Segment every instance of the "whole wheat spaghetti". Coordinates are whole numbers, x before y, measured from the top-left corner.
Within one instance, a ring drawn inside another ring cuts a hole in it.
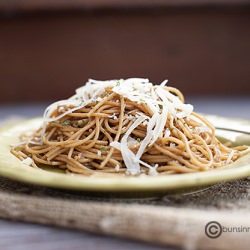
[[[193,105],[185,104],[182,93],[175,88],[166,86],[167,80],[160,85],[153,85],[148,79],[132,78],[125,80],[98,81],[89,80],[86,85],[76,90],[76,94],[67,100],[60,101],[52,104],[45,111],[41,128],[29,136],[23,135],[20,143],[11,148],[12,153],[20,159],[25,164],[37,167],[48,165],[63,169],[68,173],[74,173],[88,175],[95,173],[110,173],[136,175],[143,174],[153,175],[158,174],[164,175],[169,174],[189,173],[214,169],[224,167],[248,152],[249,148],[245,146],[234,148],[230,148],[222,144],[215,136],[215,128],[203,117],[193,111]]]

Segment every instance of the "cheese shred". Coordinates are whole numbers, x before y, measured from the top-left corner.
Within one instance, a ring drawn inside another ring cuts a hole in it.
[[[153,85],[148,79],[134,78],[105,81],[89,80],[84,86],[77,89],[75,95],[68,99],[56,102],[47,107],[44,113],[41,128],[28,136],[22,136],[21,143],[12,146],[11,150],[24,164],[39,167],[43,165],[49,165],[65,169],[66,173],[76,173],[86,175],[91,175],[95,173],[104,174],[108,173],[134,175],[146,174],[150,175],[187,173],[210,170],[223,167],[248,152],[248,148],[244,147],[239,150],[228,148],[215,138],[215,128],[203,117],[193,111],[193,106],[184,102],[184,97],[178,89],[167,86],[167,79],[159,85]]]

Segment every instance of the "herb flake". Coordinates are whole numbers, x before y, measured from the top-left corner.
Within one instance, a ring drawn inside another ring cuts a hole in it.
[[[62,126],[69,126],[70,124],[70,120],[66,120],[60,124],[62,124]]]

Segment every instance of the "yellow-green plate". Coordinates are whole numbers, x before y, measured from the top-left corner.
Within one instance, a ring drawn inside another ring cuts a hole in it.
[[[16,180],[28,183],[50,187],[84,191],[103,192],[164,192],[210,185],[216,183],[240,178],[250,176],[250,154],[246,155],[224,169],[204,172],[164,176],[153,176],[133,177],[123,176],[115,177],[111,176],[107,177],[93,176],[90,177],[77,175],[69,175],[62,173],[51,171],[50,169],[46,170],[36,169],[22,164],[15,156],[10,153],[10,145],[18,142],[19,135],[24,132],[34,130],[41,124],[41,118],[28,120],[11,126],[4,127],[0,131],[0,175]],[[229,140],[238,145],[245,144],[250,145],[250,135],[222,130],[217,130],[217,135],[223,140]],[[207,118],[216,122],[220,121],[220,126],[227,126],[231,124],[233,127],[238,128],[242,126],[250,128],[250,121],[215,117],[211,115]]]

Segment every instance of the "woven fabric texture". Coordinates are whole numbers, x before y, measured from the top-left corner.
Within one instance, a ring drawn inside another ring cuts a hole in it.
[[[96,233],[100,233],[122,237],[141,240],[158,244],[172,245],[189,249],[247,249],[250,242],[250,179],[237,180],[225,183],[218,184],[197,192],[186,194],[170,194],[147,198],[130,199],[126,198],[114,198],[93,196],[89,193],[55,189],[31,185],[18,182],[1,177],[0,180],[0,216],[4,218],[52,225],[83,230]],[[205,225],[211,221],[217,221],[224,227],[223,231],[238,228],[238,231],[245,229],[245,231],[239,232],[223,232],[220,237],[213,239],[208,237],[205,233]]]

